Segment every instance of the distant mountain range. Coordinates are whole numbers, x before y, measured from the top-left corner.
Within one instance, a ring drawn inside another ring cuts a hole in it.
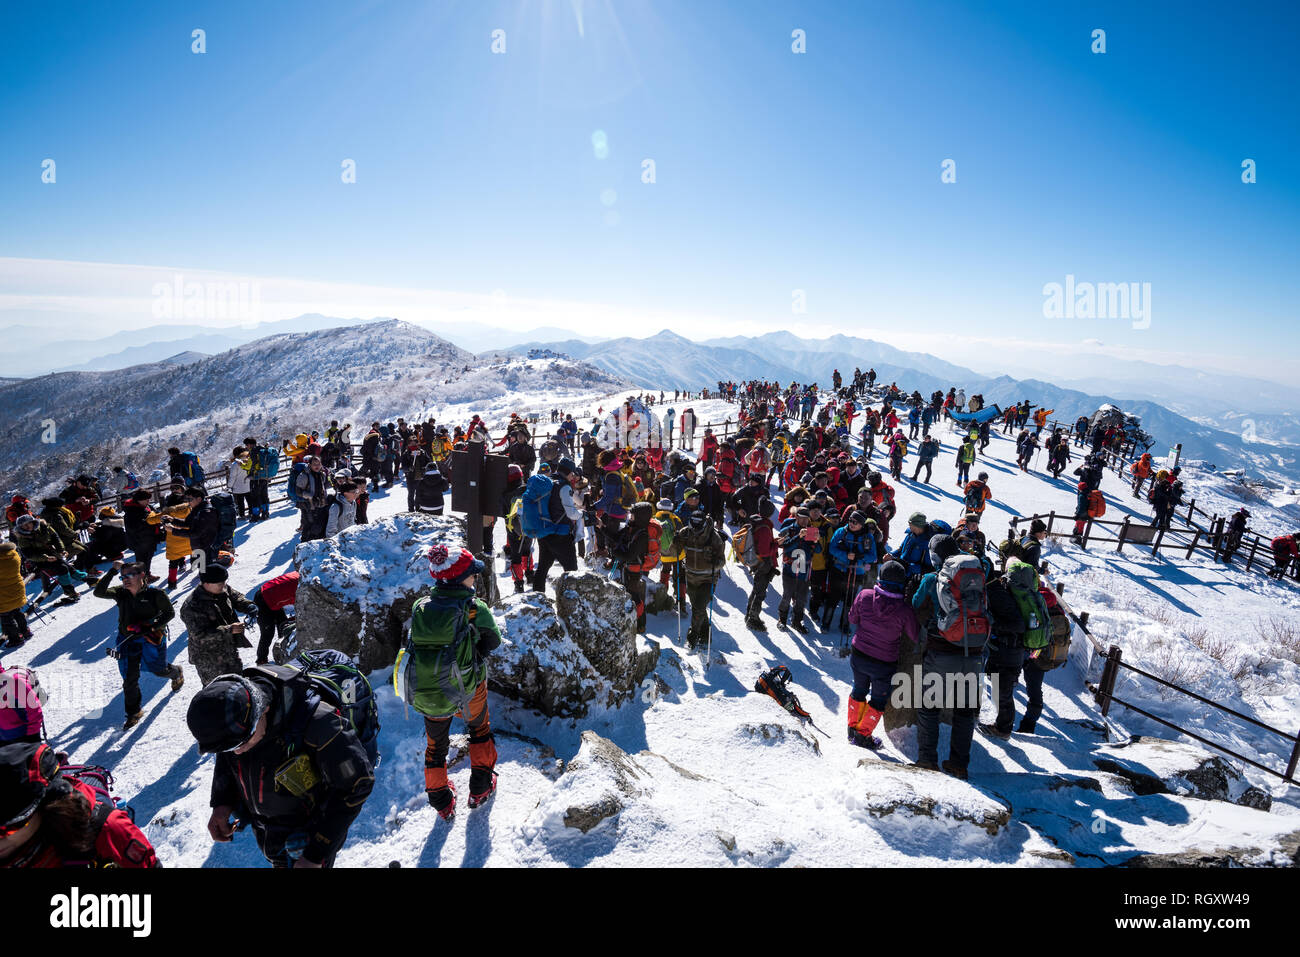
[[[924,353],[908,352],[881,342],[843,335],[812,341],[784,332],[693,341],[667,330],[643,339],[535,339],[511,345],[507,336],[478,356],[419,326],[391,319],[351,320],[313,315],[244,329],[207,330],[191,326],[150,327],[159,339],[141,343],[144,333],[122,333],[91,342],[68,343],[56,351],[60,359],[83,361],[78,371],[14,381],[0,387],[0,409],[10,430],[0,442],[5,462],[28,461],[41,419],[52,417],[61,424],[59,447],[38,449],[52,474],[66,475],[62,449],[115,436],[151,451],[155,443],[138,439],[145,430],[192,431],[196,424],[214,422],[225,445],[224,422],[244,421],[287,431],[289,421],[319,424],[320,417],[362,416],[362,400],[378,414],[406,414],[417,404],[433,405],[454,391],[461,402],[500,386],[495,376],[471,375],[501,357],[522,357],[531,348],[551,349],[575,360],[564,375],[587,384],[629,383],[653,390],[696,389],[729,380],[815,381],[828,388],[835,367],[848,379],[855,367],[876,369],[878,381],[925,393],[958,385],[1002,406],[1026,398],[1067,422],[1110,402],[1137,416],[1163,447],[1182,441],[1185,457],[1297,481],[1300,475],[1300,392],[1263,380],[1122,360],[1112,362],[1115,378],[1080,379],[1071,362],[1071,378],[988,376]],[[245,336],[258,337],[209,356],[204,352]],[[22,350],[8,353],[10,365],[31,360]],[[138,409],[139,421],[122,421],[122,408]],[[85,358],[106,343],[118,349]],[[116,368],[131,359],[147,361]]]
[[[1069,423],[1109,402],[1141,417],[1145,429],[1166,449],[1182,441],[1184,458],[1206,460],[1221,468],[1240,468],[1300,480],[1300,442],[1267,441],[1272,426],[1291,422],[1291,413],[1270,418],[1259,416],[1253,433],[1235,427],[1219,428],[1215,414],[1231,419],[1234,401],[1240,409],[1256,394],[1269,403],[1291,402],[1290,408],[1300,407],[1300,393],[1289,399],[1287,388],[1271,383],[1142,363],[1130,364],[1150,368],[1152,387],[1138,391],[1112,381],[1113,390],[1090,382],[1071,383],[1075,388],[1033,378],[990,377],[923,353],[906,352],[880,342],[841,335],[821,340],[806,340],[787,332],[693,342],[667,330],[645,339],[622,338],[591,344],[575,340],[528,343],[507,352],[546,347],[578,358],[633,383],[652,389],[698,388],[732,380],[815,381],[829,388],[832,370],[838,368],[847,380],[856,368],[875,368],[880,382],[927,394],[957,385],[1003,407],[1023,399],[1055,411],[1056,419]],[[1205,415],[1195,420],[1159,401],[1160,388],[1169,388],[1180,408]]]
[[[29,493],[50,487],[81,471],[102,475],[111,465],[124,464],[144,477],[166,459],[165,449],[172,443],[196,451],[209,466],[226,459],[245,436],[289,438],[299,430],[322,429],[332,419],[351,422],[358,442],[371,421],[417,416],[459,394],[490,401],[508,389],[542,393],[568,385],[589,392],[613,391],[624,383],[582,362],[514,362],[487,369],[474,355],[417,326],[391,319],[361,324],[265,337],[211,357],[181,354],[124,369],[57,373],[0,384],[0,461],[4,461],[7,486]],[[52,422],[54,442],[41,441]]]

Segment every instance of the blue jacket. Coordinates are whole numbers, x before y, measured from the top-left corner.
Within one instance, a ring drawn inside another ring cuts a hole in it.
[[[910,424],[918,424],[921,420],[921,411],[916,407],[912,407],[908,413],[907,419]]]
[[[809,580],[812,569],[812,557],[821,550],[820,536],[818,541],[811,542],[801,537],[796,518],[790,517],[783,523],[779,531],[783,556],[783,573],[799,580]],[[796,569],[795,558],[800,552],[804,556],[798,570]]]
[[[860,576],[866,574],[868,567],[877,560],[877,544],[874,537],[866,527],[855,536],[845,524],[837,529],[830,539],[830,555],[835,569],[847,572],[851,566],[848,557],[850,551],[856,556],[852,564],[854,574]]]
[[[909,527],[900,543],[889,555],[905,566],[909,576],[924,572],[931,571],[933,567],[930,557],[928,531],[920,536],[915,535]]]
[[[936,415],[935,411],[932,406],[926,406],[921,413],[921,417],[923,424],[928,426],[934,422]]]
[[[935,441],[926,440],[921,442],[918,448],[919,461],[922,463],[933,461],[936,457],[939,450],[939,443]]]

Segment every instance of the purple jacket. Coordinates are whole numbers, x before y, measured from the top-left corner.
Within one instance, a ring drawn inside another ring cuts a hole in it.
[[[884,662],[898,661],[900,641],[904,633],[914,642],[918,641],[919,629],[911,607],[901,594],[893,595],[877,584],[872,590],[863,589],[859,592],[851,608],[849,620],[856,629],[852,644],[857,651]]]

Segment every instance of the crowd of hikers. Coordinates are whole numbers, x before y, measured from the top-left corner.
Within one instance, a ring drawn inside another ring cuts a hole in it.
[[[514,415],[498,438],[478,415],[465,424],[375,422],[354,442],[350,423],[265,443],[250,437],[230,455],[225,489],[210,490],[197,454],[169,449],[170,486],[158,502],[128,469],[115,467],[107,484],[83,474],[37,506],[15,494],[8,509],[9,541],[0,544],[0,617],[9,649],[30,638],[29,619],[58,588],[70,604],[82,582],[117,607],[117,636],[108,649],[122,675],[126,730],[142,720],[141,671],[182,687],[185,671],[166,656],[169,625],[179,614],[199,683],[186,719],[201,752],[215,754],[209,836],[223,843],[248,826],[267,860],[276,867],[330,867],[374,784],[379,714],[368,678],[338,652],[306,652],[285,664],[271,663],[273,643],[292,634],[298,572],[281,573],[243,595],[228,584],[238,524],[269,519],[269,484],[286,468],[286,497],[298,511],[298,540],[329,538],[366,519],[370,496],[403,481],[408,511],[443,515],[458,452],[474,441],[509,459],[497,518],[486,517],[483,554],[435,543],[426,554],[433,586],[412,608],[408,641],[394,669],[394,685],[425,720],[424,790],[440,817],[453,818],[458,798],[446,770],[452,719],[460,716],[469,731],[469,808],[481,806],[495,793],[497,754],[488,712],[487,674],[501,631],[477,587],[499,547],[516,592],[545,590],[551,567],[576,572],[580,560],[617,578],[634,604],[637,631],[645,633],[649,587],[688,624],[685,643],[709,656],[715,591],[729,561],[742,565],[749,583],[744,624],[762,633],[770,620],[805,637],[812,627],[848,660],[853,680],[845,711],[849,743],[872,750],[905,650],[920,661],[923,686],[936,677],[948,696],[937,701],[916,691],[918,766],[966,778],[984,674],[992,679],[998,716],[979,729],[996,738],[1035,733],[1045,675],[1067,660],[1071,616],[1045,578],[1043,521],[995,544],[980,527],[994,488],[979,462],[991,439],[983,397],[954,389],[925,396],[877,385],[874,369],[846,379],[835,370],[829,392],[812,383],[718,382],[716,389],[635,396],[582,426],[563,410],[552,410],[553,436],[535,437],[535,421]],[[73,765],[45,739],[38,677],[27,667],[0,667],[0,701],[23,705],[0,709],[0,866],[156,866],[153,848],[110,792],[111,777],[101,768]],[[1048,424],[1051,413],[1024,401],[1002,416],[1025,471],[1043,449],[1055,480],[1084,447],[1076,475],[1075,537],[1106,507],[1099,486],[1109,453],[1124,447],[1113,425],[1080,418],[1072,430]],[[915,511],[899,522],[894,491],[910,451],[917,457],[909,481],[930,486],[935,462],[950,453],[960,506],[948,517]],[[1135,497],[1147,486],[1155,524],[1167,526],[1183,495],[1179,469],[1157,470],[1144,454],[1129,468]],[[711,396],[739,405],[721,437],[682,403]],[[1296,564],[1298,533],[1273,541],[1277,577]],[[1248,526],[1244,508],[1233,517],[1223,560],[1231,561]],[[953,713],[948,756],[938,760],[940,712]],[[1023,680],[1029,703],[1016,724],[1014,690]],[[240,661],[255,626],[259,636],[251,669]],[[176,608],[182,575],[193,572],[193,587]],[[936,424],[949,422],[956,437],[940,436]]]

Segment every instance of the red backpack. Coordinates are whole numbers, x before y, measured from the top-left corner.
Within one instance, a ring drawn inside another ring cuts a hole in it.
[[[1104,516],[1106,509],[1106,505],[1103,493],[1098,489],[1094,489],[1088,493],[1087,515],[1091,518],[1096,519]]]
[[[973,556],[958,554],[947,559],[937,574],[936,588],[937,600],[936,617],[939,631],[948,642],[969,651],[982,649],[990,634],[990,622],[987,611],[986,578],[979,560]]]

